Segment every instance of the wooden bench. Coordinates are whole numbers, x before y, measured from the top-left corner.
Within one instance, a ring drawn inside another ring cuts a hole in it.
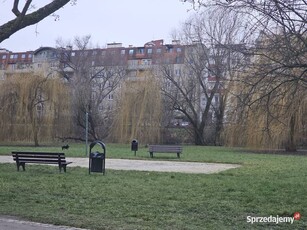
[[[150,157],[153,158],[153,154],[154,152],[159,153],[177,153],[177,157],[180,158],[180,154],[182,153],[182,146],[174,145],[149,145],[149,149]]]
[[[61,173],[62,167],[65,173],[66,171],[66,166],[73,162],[67,162],[65,158],[65,154],[63,153],[49,152],[30,152],[14,151],[12,152],[13,160],[16,161],[17,168],[18,172],[21,165],[23,169],[24,172],[25,170],[25,164],[28,163],[49,164],[58,164],[58,166]]]

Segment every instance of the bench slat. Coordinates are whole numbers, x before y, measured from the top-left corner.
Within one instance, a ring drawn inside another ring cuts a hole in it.
[[[65,153],[48,152],[26,152],[12,151],[13,156],[14,154],[23,155],[47,155],[56,156],[60,155],[65,156]]]
[[[36,159],[44,161],[54,160],[54,159],[58,161],[61,160],[61,161],[65,161],[65,157],[63,158],[64,157],[57,158],[59,157],[41,157],[37,156],[39,157],[31,156],[18,156],[18,157],[19,160],[24,159],[30,160],[32,159]],[[16,156],[15,156],[13,156],[14,162],[17,158]]]
[[[32,159],[34,158],[29,159],[25,158],[18,159],[19,162],[30,163],[42,163],[57,164],[60,162],[56,159],[54,160],[50,160],[36,159]],[[68,162],[65,160],[61,160],[61,164],[65,164]],[[13,160],[16,161],[16,159]]]

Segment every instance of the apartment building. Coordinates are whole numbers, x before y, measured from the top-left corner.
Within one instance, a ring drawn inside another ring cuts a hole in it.
[[[0,49],[0,79],[4,79],[5,77],[6,76],[15,73],[20,73],[30,71],[33,67],[33,53],[32,51],[20,52],[16,52],[18,53],[11,52],[5,49]]]
[[[192,52],[194,45],[187,45],[181,44],[179,40],[174,40],[169,44],[165,44],[163,39],[147,42],[143,46],[137,47],[133,46],[123,47],[121,43],[110,43],[104,48],[76,50],[71,47],[56,48],[50,47],[41,47],[34,51],[28,51],[15,53],[7,50],[0,50],[0,77],[3,79],[13,73],[24,72],[42,71],[46,73],[46,76],[55,75],[60,73],[64,80],[68,81],[78,74],[85,74],[89,78],[94,78],[95,74],[98,80],[94,82],[92,90],[92,98],[98,95],[99,86],[103,83],[111,86],[117,78],[119,74],[122,74],[121,81],[136,81],[153,72],[153,76],[158,76],[162,74],[160,70],[162,66],[169,66],[171,71],[175,78],[189,78],[193,73],[188,68],[189,64],[188,53]],[[103,97],[104,101],[97,105],[103,110],[106,106],[111,108],[115,98],[120,90],[120,83],[115,91],[109,92],[107,97]],[[206,103],[205,95],[199,90],[198,95],[200,99],[195,101],[198,105],[199,114],[205,109]],[[206,70],[203,74],[208,88],[212,88],[215,82],[215,77]],[[214,96],[214,105],[217,105],[219,101],[219,92]],[[108,78],[108,82],[101,82],[105,77],[113,74],[113,77]]]

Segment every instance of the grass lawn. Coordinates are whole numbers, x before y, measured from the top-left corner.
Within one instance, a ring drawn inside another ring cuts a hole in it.
[[[184,151],[179,161],[219,162],[228,163],[241,163],[242,167],[210,175],[198,174],[167,173],[107,170],[106,176],[99,174],[88,175],[88,168],[68,167],[67,174],[59,173],[57,169],[51,166],[28,165],[25,172],[17,172],[15,164],[0,164],[0,215],[12,215],[34,221],[92,229],[307,229],[307,156],[293,156],[244,153],[231,148],[215,147],[184,146]],[[151,160],[146,148],[141,147],[135,157],[129,145],[122,145],[110,144],[107,148],[107,157],[118,158],[145,159]],[[286,223],[247,223],[247,217],[267,217],[271,216],[292,217],[294,212],[300,212],[302,216],[300,220],[296,221],[292,224]],[[75,144],[66,152],[66,156],[85,156],[84,146]],[[0,146],[0,154],[9,154],[13,150],[30,150],[30,147],[12,147]],[[178,160],[175,154],[156,154],[153,160]],[[50,147],[43,147],[35,150],[50,150]],[[53,151],[61,151],[60,147],[55,147]]]

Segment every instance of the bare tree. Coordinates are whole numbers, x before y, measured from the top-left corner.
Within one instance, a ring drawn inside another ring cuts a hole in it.
[[[175,69],[177,65],[166,65],[163,67],[164,87],[162,89],[169,107],[182,114],[191,124],[195,144],[200,145],[204,145],[210,142],[217,144],[221,143],[220,137],[223,126],[224,116],[230,83],[233,77],[236,64],[234,60],[238,61],[241,57],[236,50],[241,45],[235,44],[235,38],[239,38],[241,29],[240,21],[237,15],[219,8],[212,11],[206,11],[200,19],[196,17],[185,23],[185,26],[182,31],[181,40],[184,40],[187,45],[185,49],[186,55],[184,65],[181,69]],[[210,140],[210,135],[215,137]]]
[[[58,10],[65,5],[70,2],[75,5],[76,0],[53,0],[49,3],[33,11],[34,7],[32,6],[33,2],[32,0],[23,1],[22,3],[18,0],[13,0],[12,3],[12,11],[15,16],[13,20],[7,22],[0,26],[0,43],[6,39],[7,39],[13,34],[22,29],[26,27],[37,23]]]
[[[242,75],[240,88],[244,90],[239,90],[237,96],[241,95],[240,100],[241,109],[236,108],[236,111],[244,112],[243,116],[238,114],[233,117],[244,117],[248,125],[245,129],[248,130],[251,126],[254,131],[252,135],[243,135],[249,137],[247,143],[252,139],[253,141],[258,140],[257,146],[266,147],[278,147],[283,146],[288,150],[295,151],[296,147],[299,138],[307,132],[303,130],[304,124],[302,117],[306,108],[306,95],[307,77],[306,79],[307,69],[307,39],[307,4],[306,0],[233,0],[229,1],[217,0],[205,0],[201,1],[190,1],[202,8],[218,5],[243,14],[250,19],[246,25],[255,35],[251,41],[248,53],[254,57],[249,68],[245,68],[246,72]],[[261,124],[257,130],[251,123]],[[257,132],[258,137],[254,136]],[[240,124],[239,127],[245,127]],[[254,116],[250,114],[258,114]],[[252,116],[255,120],[251,120]]]
[[[265,58],[275,65],[271,71],[282,72],[283,70],[300,69],[300,72],[290,77],[294,80],[299,80],[306,88],[306,72],[307,66],[306,62],[307,44],[306,38],[307,34],[307,1],[305,0],[248,0],[207,0],[195,1],[191,0],[194,4],[198,4],[199,7],[208,7],[210,8],[217,5],[239,13],[250,19],[245,21],[248,22],[244,25],[249,28],[250,32],[254,34],[254,40],[249,41],[253,45],[258,44],[251,51],[253,55],[262,56],[259,58]],[[265,48],[271,52],[263,52]],[[273,48],[274,50],[273,55],[270,55]]]
[[[75,37],[73,44],[68,43],[64,44],[58,44],[59,56],[61,60],[60,73],[70,86],[72,90],[72,101],[74,121],[81,130],[85,130],[86,126],[85,119],[85,114],[88,113],[89,117],[89,131],[91,138],[96,139],[104,137],[108,134],[112,123],[113,99],[114,94],[122,78],[124,77],[126,69],[113,53],[115,50],[90,49],[90,36],[85,36],[83,37]],[[81,136],[71,138],[82,138]]]

